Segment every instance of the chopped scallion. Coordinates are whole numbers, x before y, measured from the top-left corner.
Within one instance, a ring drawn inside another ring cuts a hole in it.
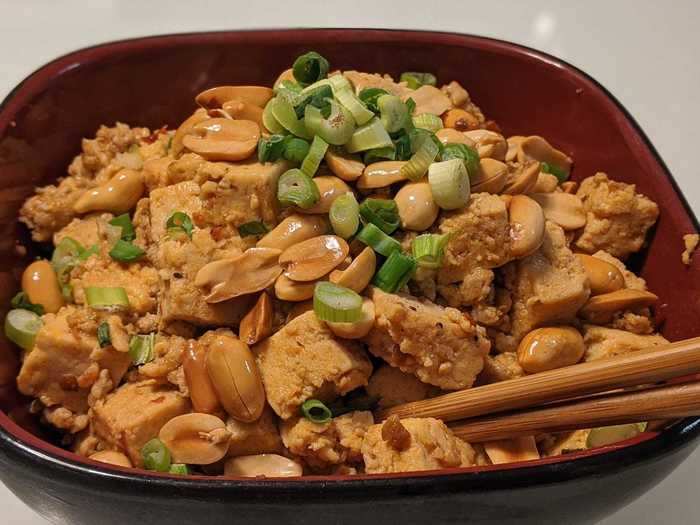
[[[359,127],[355,130],[346,146],[348,153],[355,153],[367,150],[393,146],[393,144],[390,137],[379,118],[375,117],[365,125]]]
[[[410,135],[407,133],[403,132],[393,139],[394,146],[395,152],[395,160],[402,161],[408,160],[412,157],[412,153]]]
[[[428,179],[433,197],[434,201],[443,209],[448,210],[453,210],[467,206],[470,196],[470,180],[464,162],[460,159],[455,158],[450,160],[434,163],[430,165]]]
[[[334,322],[357,322],[362,316],[362,297],[353,290],[332,283],[327,281],[320,281],[315,285],[313,302],[315,314],[320,320]]]
[[[175,238],[184,234],[191,239],[194,227],[191,218],[184,212],[177,211],[170,216],[166,222],[166,229],[168,236]]]
[[[359,94],[359,99],[366,105],[369,110],[378,115],[380,112],[378,105],[378,100],[382,95],[386,95],[389,93],[385,90],[380,88],[364,88]]]
[[[330,422],[333,416],[329,408],[322,402],[316,399],[309,399],[303,403],[300,409],[302,415],[309,420],[317,424],[324,424]]]
[[[480,167],[480,158],[476,149],[464,144],[447,143],[443,148],[441,154],[441,160],[444,161],[456,158],[462,159],[470,177],[475,177],[479,171]]]
[[[326,141],[323,140],[320,136],[316,135],[314,137],[308,152],[301,165],[301,171],[310,177],[313,177],[318,169],[322,160],[323,160],[329,145]]]
[[[301,208],[310,208],[320,200],[320,194],[318,188],[312,179],[299,169],[291,169],[286,172],[279,178],[277,196],[278,200],[282,205],[297,206]]]
[[[350,83],[344,76],[339,74],[329,78],[330,83],[335,97],[344,107],[350,111],[357,125],[363,125],[374,117],[374,113],[367,108],[356,96]]]
[[[411,256],[403,254],[400,250],[395,250],[385,261],[375,275],[372,283],[387,293],[393,293],[403,288],[413,275],[415,271],[417,264],[416,260]]]
[[[136,237],[134,226],[128,213],[126,213],[115,217],[109,221],[109,225],[115,226],[121,228],[121,234],[120,238],[125,241],[133,241]]]
[[[40,316],[45,313],[43,305],[39,304],[35,304],[31,302],[25,292],[21,291],[16,294],[12,299],[10,305],[11,303],[12,308],[28,310]]]
[[[239,235],[242,237],[253,236],[260,236],[265,234],[269,232],[269,228],[261,221],[252,221],[240,225],[238,228]]]
[[[280,134],[275,134],[267,138],[263,137],[259,140],[258,147],[258,159],[260,163],[274,162],[280,159],[283,154],[285,146],[284,144],[285,136]]]
[[[388,160],[396,160],[396,149],[393,147],[386,147],[382,148],[378,148],[370,150],[365,152],[363,160],[365,165],[368,165],[377,162]]]
[[[335,145],[343,145],[352,137],[355,130],[355,121],[350,111],[331,98],[330,101],[330,113],[326,116],[323,115],[322,110],[312,105],[306,106],[304,122],[307,130],[310,134],[318,136],[328,143]]]
[[[367,198],[362,203],[359,209],[361,217],[365,223],[371,223],[375,225],[385,233],[389,235],[393,233],[398,227],[400,223],[397,203],[392,199]]]
[[[93,287],[89,286],[84,289],[87,304],[94,309],[111,311],[125,308],[129,306],[129,300],[126,291],[123,287]]]
[[[410,115],[413,115],[414,112],[416,107],[416,103],[414,99],[410,97],[405,101],[405,103],[408,109]]]
[[[138,260],[145,255],[145,251],[132,243],[119,239],[114,245],[110,251],[109,254],[112,259],[122,262],[130,262]]]
[[[308,155],[310,147],[309,143],[303,139],[295,137],[290,137],[285,143],[283,155],[285,159],[298,165],[302,163],[305,157]]]
[[[154,438],[149,441],[142,447],[141,451],[144,467],[148,470],[163,472],[168,472],[171,467],[171,456],[170,452],[163,442],[159,438]]]
[[[272,112],[274,97],[266,105],[263,111],[262,117],[263,125],[270,133],[277,134],[284,132],[284,128],[277,120],[274,116]]]
[[[378,98],[378,106],[380,110],[381,120],[382,124],[388,133],[394,133],[399,131],[411,124],[411,121],[407,106],[399,97],[392,95],[384,95]]]
[[[339,196],[333,201],[329,211],[329,218],[334,231],[337,235],[345,239],[349,238],[355,234],[359,226],[359,206],[353,193],[350,192]]]
[[[71,270],[92,255],[99,252],[98,246],[93,246],[86,250],[82,245],[75,240],[69,237],[64,237],[58,244],[55,249],[52,256],[51,263],[56,273],[64,297],[68,300],[72,300],[72,289],[69,283]]]
[[[441,266],[445,248],[449,241],[449,234],[423,234],[416,237],[412,243],[412,253],[419,266],[433,269]]]
[[[305,139],[310,139],[311,137],[304,124],[304,122],[297,117],[295,110],[291,103],[283,98],[278,96],[271,100],[271,112],[277,122],[284,128],[295,135]]]
[[[111,345],[111,335],[109,326],[107,322],[103,322],[98,326],[97,333],[97,337],[99,345],[102,348],[106,347]]]
[[[295,60],[292,68],[293,76],[300,85],[305,86],[312,84],[321,79],[326,77],[330,66],[328,61],[317,52],[312,51],[300,56]]]
[[[393,252],[402,250],[399,242],[385,233],[375,225],[371,223],[367,223],[357,235],[357,239],[369,246],[376,252],[386,257],[390,256]]]
[[[443,123],[439,116],[429,113],[425,113],[412,117],[413,125],[417,128],[425,129],[429,131],[434,133],[443,128]]]
[[[146,335],[136,335],[132,336],[129,342],[129,354],[132,360],[135,365],[142,365],[151,361],[154,359],[155,333],[151,333]]]
[[[4,329],[6,337],[11,341],[26,350],[30,350],[33,346],[36,335],[42,325],[41,318],[36,313],[26,309],[14,309],[9,311],[5,319]]]
[[[169,471],[170,474],[181,475],[189,475],[190,473],[188,466],[185,464],[171,464]]]
[[[559,168],[559,167],[546,162],[540,162],[540,171],[551,174],[557,177],[560,183],[565,182],[569,177],[569,173],[563,169]]]
[[[425,134],[420,141],[416,151],[409,160],[401,169],[401,174],[407,178],[414,181],[420,180],[426,173],[431,165],[435,160],[440,152],[440,147],[437,141],[433,139],[434,135],[424,131],[421,135]]]
[[[437,81],[436,76],[430,73],[420,72],[403,72],[400,77],[400,82],[406,82],[408,87],[412,89],[416,89],[424,85],[435,86]]]

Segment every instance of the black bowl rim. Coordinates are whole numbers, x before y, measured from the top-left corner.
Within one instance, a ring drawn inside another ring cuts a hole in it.
[[[387,475],[366,475],[341,477],[315,476],[292,479],[261,479],[199,476],[177,477],[135,469],[111,468],[83,458],[79,461],[65,458],[26,442],[6,429],[0,418],[0,447],[24,463],[42,470],[58,470],[84,478],[97,478],[104,482],[112,482],[111,486],[136,487],[135,483],[152,488],[178,488],[226,493],[227,499],[242,500],[254,494],[304,495],[306,503],[315,503],[330,495],[341,496],[345,499],[366,498],[366,490],[372,489],[375,496],[380,488],[394,493],[409,490],[435,491],[444,494],[470,489],[479,491],[554,483],[617,472],[632,465],[651,462],[686,446],[700,436],[700,417],[689,417],[649,438],[631,440],[628,444],[614,445],[589,454],[574,454],[572,458],[530,465],[523,463],[479,470],[455,469]],[[579,68],[560,58],[525,45],[496,38],[458,32],[407,29],[357,28],[330,28],[267,28],[171,33],[115,40],[77,49],[61,55],[34,70],[15,86],[0,103],[0,114],[12,99],[38,74],[73,57],[91,50],[104,50],[125,44],[134,44],[167,39],[185,39],[237,33],[281,33],[339,31],[350,33],[372,32],[454,36],[491,43],[521,53],[578,75],[599,90],[625,117],[660,167],[680,200],[696,231],[700,230],[700,223],[661,156],[636,120],[622,103],[602,84]],[[72,66],[55,72],[53,76],[61,75]]]

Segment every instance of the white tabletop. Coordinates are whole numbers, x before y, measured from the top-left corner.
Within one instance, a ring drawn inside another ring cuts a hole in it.
[[[559,56],[589,73],[604,85],[628,108],[654,143],[671,170],[696,213],[700,213],[700,174],[697,169],[697,146],[700,142],[700,68],[698,57],[700,38],[696,25],[700,17],[700,3],[691,0],[670,2],[595,0],[586,2],[544,1],[432,1],[330,0],[294,2],[219,0],[180,3],[175,0],[91,0],[87,2],[44,0],[0,0],[0,97],[40,65],[68,51],[109,40],[162,33],[247,28],[318,27],[380,27],[442,30],[485,35],[525,44]],[[697,496],[700,461],[699,451],[650,493],[603,522],[607,525],[655,525],[662,522],[677,525],[699,523],[700,500]],[[0,506],[4,523],[15,525],[38,525],[47,523],[26,507],[0,483]]]

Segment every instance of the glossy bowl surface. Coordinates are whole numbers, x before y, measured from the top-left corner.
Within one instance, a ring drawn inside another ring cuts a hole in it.
[[[697,222],[660,157],[629,114],[603,87],[579,70],[551,56],[513,44],[474,36],[431,32],[331,29],[327,30],[281,30],[170,35],[111,43],[71,53],[37,70],[9,95],[0,108],[0,304],[5,306],[18,287],[17,279],[28,258],[17,254],[16,241],[27,241],[27,233],[15,221],[20,204],[36,187],[59,178],[79,148],[80,138],[92,136],[99,125],[119,121],[158,129],[164,122],[173,128],[194,110],[194,96],[205,88],[229,83],[270,85],[299,53],[313,48],[327,57],[333,68],[385,72],[397,76],[405,70],[433,71],[440,81],[458,80],[489,118],[497,122],[506,135],[539,133],[575,159],[574,179],[579,180],[602,170],[615,179],[632,183],[658,203],[662,213],[646,251],[631,261],[661,299],[656,314],[664,335],[672,340],[700,335],[700,256],[688,268],[681,264],[682,234],[698,231]],[[176,479],[133,470],[111,469],[61,449],[33,435],[32,422],[25,415],[26,400],[19,396],[13,383],[18,359],[14,348],[3,339],[0,352],[0,478],[29,505],[52,520],[74,523],[121,523],[137,514],[150,523],[199,523],[204,514],[211,523],[227,523],[232,514],[256,522],[341,523],[401,521],[405,523],[443,522],[500,523],[586,523],[595,521],[638,496],[665,476],[694,449],[700,430],[699,419],[687,419],[659,434],[651,433],[612,447],[524,464],[385,476],[319,477],[280,481],[192,477]]]

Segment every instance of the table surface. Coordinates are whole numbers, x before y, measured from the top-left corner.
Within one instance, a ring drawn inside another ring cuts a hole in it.
[[[78,48],[110,40],[161,33],[248,28],[314,27],[375,27],[441,30],[484,35],[521,43],[556,55],[586,71],[608,88],[634,115],[668,165],[696,213],[700,212],[700,183],[694,158],[700,139],[700,98],[697,94],[700,76],[697,53],[700,45],[696,24],[700,14],[699,2],[604,1],[574,2],[533,0],[476,2],[454,1],[431,2],[407,0],[400,3],[374,0],[282,2],[268,0],[263,8],[237,0],[210,0],[206,3],[166,1],[94,0],[87,2],[43,0],[0,0],[0,63],[4,72],[0,80],[0,98],[34,69],[57,56]],[[697,482],[700,471],[700,451],[694,455],[652,491],[602,523],[606,525],[648,525],[664,522],[679,525],[698,523],[700,500],[697,496]],[[48,523],[22,504],[0,483],[0,506],[5,524],[38,525]]]

